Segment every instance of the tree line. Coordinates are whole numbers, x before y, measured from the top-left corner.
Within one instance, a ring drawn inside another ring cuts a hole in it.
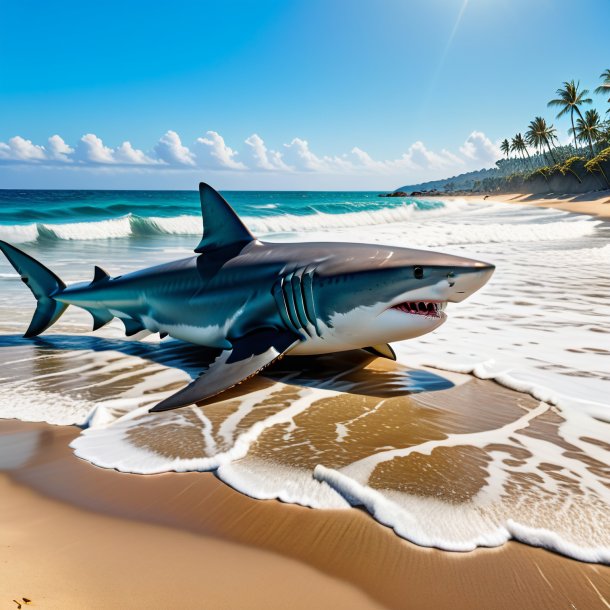
[[[602,165],[610,160],[610,120],[601,117],[599,111],[594,108],[584,109],[584,107],[593,104],[593,100],[589,95],[589,90],[580,87],[580,81],[565,81],[556,91],[556,97],[550,100],[546,106],[558,109],[557,119],[568,116],[570,120],[571,126],[568,131],[573,140],[573,145],[560,145],[555,126],[541,116],[536,116],[529,124],[527,130],[501,142],[500,148],[506,159],[497,163],[500,169],[514,168],[515,164],[510,162],[515,158],[520,160],[521,174],[541,174],[545,177],[557,170],[563,174],[572,173],[581,180],[571,167],[581,161],[587,171],[600,172],[609,187],[609,182]],[[600,74],[601,84],[595,89],[595,93],[604,96],[606,103],[610,104],[610,68]],[[610,114],[610,107],[605,111],[605,115]]]

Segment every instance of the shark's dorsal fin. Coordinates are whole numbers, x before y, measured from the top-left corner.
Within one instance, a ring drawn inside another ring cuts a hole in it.
[[[203,224],[203,236],[195,251],[199,253],[237,244],[244,244],[256,240],[239,218],[235,212],[222,196],[214,189],[205,183],[200,183],[199,187]]]
[[[93,284],[106,280],[110,278],[110,275],[104,270],[100,267],[95,265],[94,270],[94,275],[93,279],[91,283]]]

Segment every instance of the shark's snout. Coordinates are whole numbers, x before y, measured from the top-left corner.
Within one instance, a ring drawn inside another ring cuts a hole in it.
[[[460,302],[467,298],[486,284],[491,277],[495,269],[495,266],[487,263],[479,262],[475,262],[470,266],[466,267],[450,272],[448,279],[450,290],[448,302]]]

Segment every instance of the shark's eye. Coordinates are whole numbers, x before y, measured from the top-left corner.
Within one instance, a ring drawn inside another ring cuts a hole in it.
[[[417,266],[415,267],[414,268],[414,277],[417,279],[423,279],[424,275],[424,271],[422,267],[418,266]]]

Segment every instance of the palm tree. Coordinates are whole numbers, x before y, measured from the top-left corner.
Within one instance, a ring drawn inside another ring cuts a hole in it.
[[[500,146],[500,150],[506,155],[507,159],[509,158],[510,150],[510,145],[508,140],[504,139],[501,143]]]
[[[510,144],[511,151],[519,152],[525,162],[525,156],[526,154],[531,166],[531,159],[525,142],[521,133],[517,133],[511,140],[511,146]]]
[[[603,80],[601,85],[595,89],[595,93],[605,95],[610,95],[610,69],[606,69],[599,77]],[[607,101],[610,103],[610,96]],[[606,112],[610,112],[610,107]]]
[[[517,152],[521,153],[521,152],[516,140],[516,137],[512,137],[514,138],[511,138],[510,146],[510,150],[513,152]]]
[[[551,125],[547,125],[546,120],[542,117],[536,117],[529,125],[525,137],[528,144],[543,152],[545,144],[548,149],[550,156],[554,163],[557,162],[551,149],[550,143],[556,134],[556,129]]]
[[[520,152],[525,154],[531,163],[531,158],[528,151],[526,143],[521,133],[517,133],[514,140],[516,147]]]
[[[584,119],[579,118],[576,122],[576,128],[574,132],[578,140],[584,142],[588,140],[592,157],[596,154],[593,146],[592,141],[598,141],[602,138],[603,132],[603,126],[599,114],[596,109],[591,109],[586,111]]]
[[[552,100],[548,103],[549,107],[554,106],[562,108],[557,115],[558,119],[569,112],[571,120],[575,146],[578,149],[575,131],[574,130],[574,113],[575,111],[582,120],[583,116],[579,108],[580,105],[593,103],[591,99],[585,97],[589,92],[586,88],[579,92],[580,83],[575,83],[573,80],[564,82],[562,87],[556,90],[557,98]]]

